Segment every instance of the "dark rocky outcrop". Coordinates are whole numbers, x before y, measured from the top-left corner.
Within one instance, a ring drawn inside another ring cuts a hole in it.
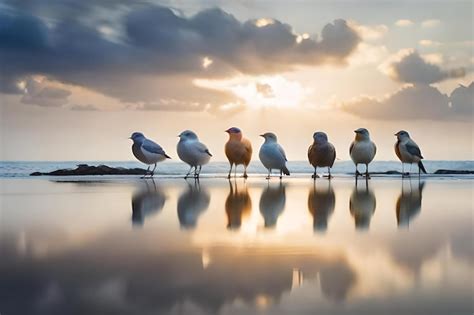
[[[106,165],[92,166],[85,164],[80,164],[74,169],[61,169],[50,172],[44,172],[46,173],[39,172],[35,172],[30,174],[30,176],[73,176],[108,175],[145,175],[146,171],[145,169],[137,168],[110,167]]]
[[[434,174],[441,175],[455,175],[470,174],[474,174],[474,170],[454,170],[440,169],[436,171],[435,170]]]

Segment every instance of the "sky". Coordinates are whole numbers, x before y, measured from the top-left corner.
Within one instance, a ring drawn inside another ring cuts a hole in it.
[[[473,160],[474,56],[474,1],[201,1],[49,0],[0,0],[0,160],[132,160],[130,133],[139,130],[162,146],[176,160],[177,134],[186,129],[194,130],[214,155],[213,160],[224,161],[225,129],[237,126],[253,144],[255,161],[262,139],[258,135],[270,131],[275,133],[289,160],[305,160],[314,131],[324,131],[335,146],[339,160],[349,160],[348,148],[354,137],[354,129],[366,127],[378,148],[376,160],[395,160],[394,133],[406,129],[419,145],[425,158],[431,160]]]

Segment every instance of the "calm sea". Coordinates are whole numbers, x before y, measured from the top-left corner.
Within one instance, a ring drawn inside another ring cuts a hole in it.
[[[0,164],[0,177],[28,177],[30,173],[38,171],[41,172],[50,172],[58,169],[75,168],[77,164],[99,165],[104,164],[113,167],[118,167],[133,168],[137,167],[144,168],[143,164],[133,161],[2,161]],[[462,170],[474,170],[474,161],[424,161],[425,167],[429,173],[434,172],[439,169]],[[188,166],[180,162],[166,162],[158,164],[157,170],[156,174],[170,176],[183,174],[187,172]],[[212,162],[202,168],[202,174],[214,175],[217,176],[227,174],[229,167],[228,162]],[[374,172],[380,172],[396,170],[401,171],[401,164],[396,161],[375,161],[370,164],[369,171]],[[288,163],[288,167],[291,173],[296,174],[308,174],[312,173],[312,167],[305,161],[293,161]],[[350,161],[337,161],[332,170],[333,174],[352,174],[354,171],[354,164]],[[265,168],[257,161],[251,163],[248,169],[249,174],[266,174]],[[417,167],[413,164],[411,172],[417,172]],[[319,169],[318,173],[327,172],[327,169]],[[243,168],[240,165],[237,171],[242,172]],[[363,171],[366,170],[362,165],[358,170]],[[409,166],[405,165],[405,171],[409,171]]]

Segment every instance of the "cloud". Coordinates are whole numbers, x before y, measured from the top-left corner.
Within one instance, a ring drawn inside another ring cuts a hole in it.
[[[452,110],[456,111],[461,115],[465,115],[466,118],[472,119],[473,112],[474,106],[474,81],[468,87],[461,85],[452,92],[449,99]]]
[[[440,20],[436,19],[427,19],[429,20],[424,20],[421,24],[422,27],[425,28],[432,28],[438,26],[441,22]]]
[[[384,98],[380,99],[368,96],[363,96],[341,104],[342,109],[357,116],[369,119],[394,120],[404,120],[408,119],[425,120],[468,120],[472,119],[472,115],[474,94],[474,86],[472,82],[469,87],[460,86],[452,92],[451,97],[440,92],[437,88],[427,85],[421,84],[405,87],[394,93]]]
[[[257,93],[258,93],[264,97],[268,97],[269,98],[274,97],[274,93],[272,88],[271,85],[264,83],[256,83],[256,87]]]
[[[431,63],[420,55],[416,50],[409,50],[407,51],[402,51],[394,57],[390,58],[385,64],[381,65],[381,70],[391,77],[393,80],[405,83],[422,84],[430,84],[442,81],[451,78],[455,78],[464,77],[466,72],[464,68],[460,68],[448,70],[442,69],[437,64]],[[430,57],[433,61],[433,56]]]
[[[71,92],[65,89],[58,87],[53,86],[48,84],[46,80],[31,78],[29,78],[25,81],[18,84],[24,87],[23,90],[24,93],[20,101],[25,104],[30,104],[42,106],[47,107],[60,107],[67,104]]]
[[[74,104],[69,107],[68,108],[72,110],[79,111],[97,111],[101,110],[99,107],[91,104],[82,105],[78,104]]]
[[[395,22],[395,25],[399,27],[408,27],[414,25],[414,22],[408,19],[400,19]]]
[[[99,23],[97,17],[93,18],[94,10],[88,7],[89,3],[79,5],[77,11],[71,12],[58,5],[62,1],[55,1],[54,6],[54,19],[45,20],[35,15],[36,11],[15,7],[0,13],[0,55],[4,77],[0,82],[0,91],[7,93],[19,93],[16,84],[32,75],[42,75],[53,81],[86,88],[126,102],[152,102],[159,98],[172,99],[182,97],[182,86],[193,86],[194,92],[210,103],[216,102],[214,98],[215,92],[200,89],[191,82],[196,78],[226,78],[239,74],[259,75],[291,70],[300,65],[344,64],[361,40],[360,35],[343,20],[339,19],[324,26],[318,39],[306,36],[297,41],[300,36],[295,33],[290,25],[274,19],[269,23],[263,23],[259,20],[239,21],[232,15],[218,8],[203,10],[191,16],[186,16],[164,6],[137,4],[133,5],[121,4],[122,10],[112,23],[114,28]],[[120,33],[110,36],[111,29]],[[157,85],[156,81],[164,83],[164,87]],[[187,101],[196,101],[189,97]],[[168,95],[163,97],[160,92]]]
[[[419,43],[421,46],[429,47],[442,45],[441,44],[440,42],[424,39],[425,40],[420,40]]]
[[[356,30],[360,36],[364,41],[370,41],[377,40],[382,38],[387,34],[388,30],[389,30],[387,26],[383,24],[375,25],[361,25],[354,21],[350,21],[349,24],[352,28]]]

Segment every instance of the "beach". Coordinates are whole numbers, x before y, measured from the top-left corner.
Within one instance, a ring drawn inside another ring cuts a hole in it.
[[[248,180],[205,177],[199,180],[163,177],[144,181],[135,176],[15,178],[1,178],[0,239],[0,314],[312,314],[316,313],[353,314],[472,314],[474,256],[472,240],[472,178],[460,176],[452,177],[407,178],[384,176],[356,182],[349,176],[338,176],[330,181],[324,178],[314,181],[305,175],[267,181],[261,176],[253,175]]]

